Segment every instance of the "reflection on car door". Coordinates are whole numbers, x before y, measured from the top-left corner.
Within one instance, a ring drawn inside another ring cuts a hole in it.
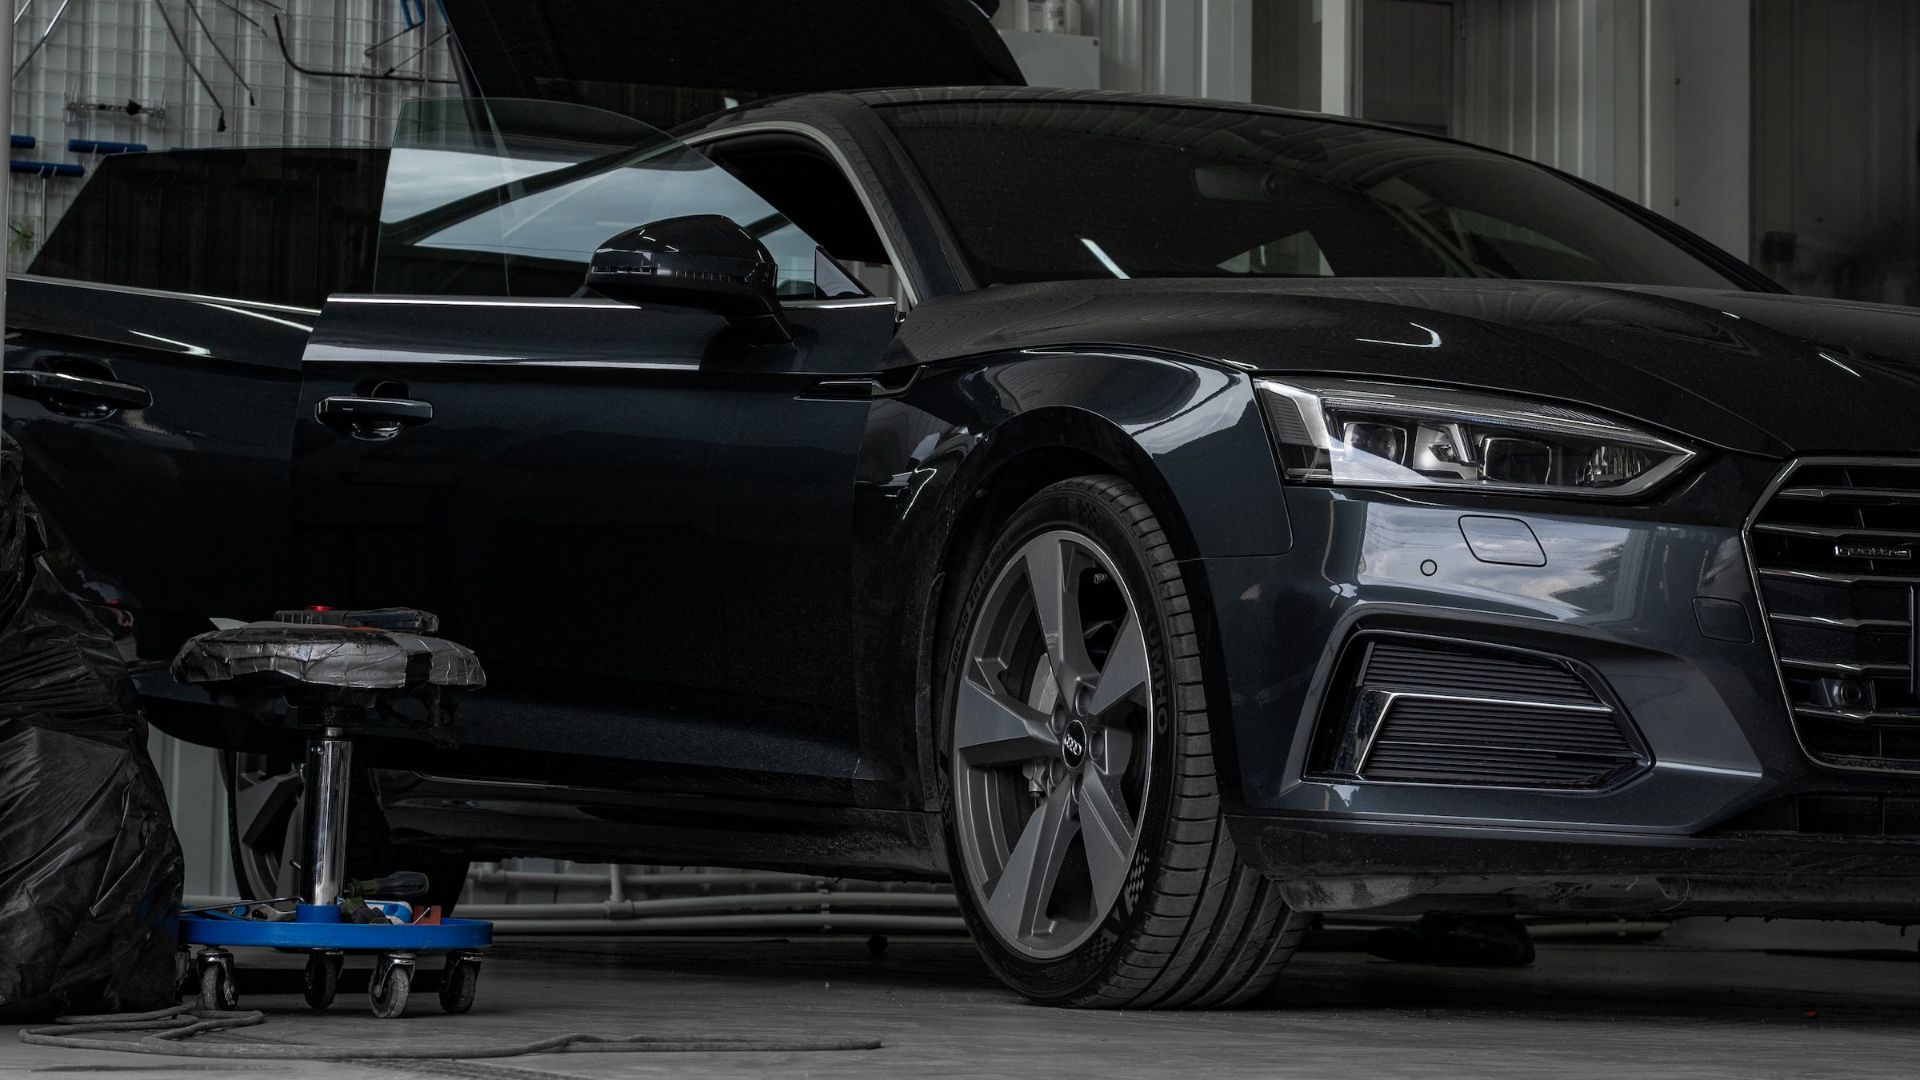
[[[727,175],[652,130],[568,105],[418,103],[395,145],[374,296],[336,298],[322,315],[306,356],[294,451],[297,570],[317,603],[422,606],[442,615],[444,633],[477,649],[490,673],[489,690],[461,708],[463,742],[511,749],[515,778],[736,792],[825,801],[848,799],[857,757],[848,648],[847,547],[854,462],[867,403],[808,392],[827,372],[860,370],[876,359],[893,324],[890,301],[795,303],[788,314],[813,345],[806,355],[733,346],[720,316],[685,309],[635,306],[578,294],[588,252],[631,226],[691,212],[725,213],[762,236],[780,261],[789,292],[802,295],[814,265],[812,243]],[[777,659],[751,653],[774,641],[791,645]],[[464,127],[461,109],[483,112],[485,125]]]
[[[264,618],[285,601],[289,432],[298,390],[299,359],[314,312],[271,304],[123,289],[47,279],[15,278],[9,291],[5,427],[24,447],[28,487],[56,541],[56,568],[70,590],[132,629],[140,658],[164,662],[187,636],[208,628],[208,616]]]

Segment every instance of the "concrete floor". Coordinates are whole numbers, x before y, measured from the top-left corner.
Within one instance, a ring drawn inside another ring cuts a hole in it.
[[[298,1006],[296,973],[277,956],[278,970],[243,969],[243,1005],[268,1010],[268,1024],[232,1034],[235,1039],[302,1044],[337,1039],[449,1046],[567,1032],[879,1037],[884,1049],[830,1054],[573,1054],[462,1062],[312,1063],[201,1062],[21,1045],[13,1028],[0,1028],[0,1080],[46,1073],[156,1080],[200,1073],[282,1080],[436,1077],[518,1080],[602,1077],[1166,1077],[1354,1077],[1599,1078],[1912,1077],[1920,1073],[1920,963],[1910,951],[1896,959],[1708,951],[1656,945],[1543,944],[1531,969],[1490,971],[1395,965],[1351,953],[1302,953],[1288,970],[1283,990],[1261,1009],[1211,1014],[1071,1013],[1028,1006],[1001,989],[964,943],[899,941],[877,958],[858,940],[696,942],[578,939],[507,942],[489,959],[477,1006],[467,1017],[444,1017],[430,993],[417,992],[406,1018],[379,1022],[364,1013],[364,993],[345,993],[331,1014],[313,1014]]]

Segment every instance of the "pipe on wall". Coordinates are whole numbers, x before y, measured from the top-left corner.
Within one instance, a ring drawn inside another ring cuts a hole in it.
[[[719,911],[796,908],[816,909],[815,913],[826,914],[825,910],[852,907],[881,907],[893,909],[926,909],[947,912],[957,911],[957,901],[951,894],[925,893],[920,894],[823,892],[819,893],[775,893],[669,898],[646,900],[612,900],[595,903],[548,903],[468,904],[457,909],[462,916],[500,921],[516,921],[524,919],[587,919],[618,920],[649,919],[660,916]],[[859,913],[835,912],[850,917]]]

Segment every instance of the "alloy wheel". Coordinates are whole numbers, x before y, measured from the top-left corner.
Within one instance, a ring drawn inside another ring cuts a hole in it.
[[[1009,947],[1036,960],[1063,956],[1087,941],[1130,886],[1151,777],[1154,731],[1150,659],[1140,613],[1111,557],[1092,536],[1059,528],[1033,537],[1007,558],[976,612],[953,691],[951,765],[957,838],[979,909],[996,936]]]
[[[282,759],[247,753],[230,754],[222,764],[228,772],[228,793],[231,803],[232,851],[237,886],[245,899],[266,899],[294,895],[299,889],[297,861],[287,859],[288,852],[297,852],[301,843],[303,784],[298,767]]]

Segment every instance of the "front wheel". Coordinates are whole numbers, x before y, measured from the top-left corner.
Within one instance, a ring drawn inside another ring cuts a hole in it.
[[[948,787],[946,833],[962,911],[987,962],[1011,987],[1041,1003],[1085,1007],[1215,1007],[1243,1003],[1270,984],[1297,945],[1305,924],[1280,899],[1276,885],[1242,863],[1221,819],[1199,650],[1183,577],[1155,515],[1133,485],[1117,477],[1082,477],[1054,484],[1027,501],[1007,522],[973,575],[945,651],[938,720]]]

